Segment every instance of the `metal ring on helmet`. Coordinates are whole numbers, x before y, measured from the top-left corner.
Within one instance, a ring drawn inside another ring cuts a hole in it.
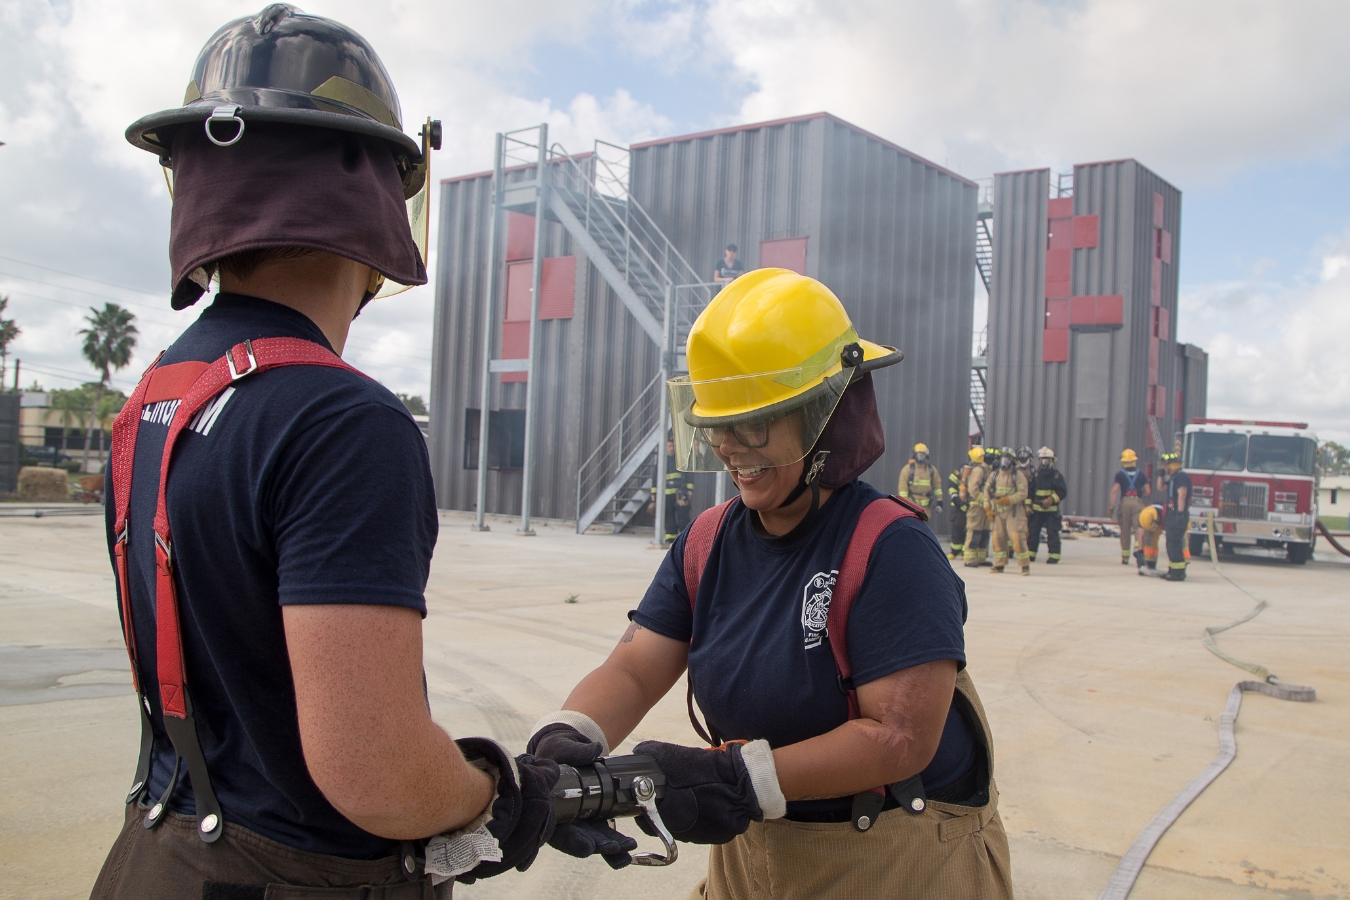
[[[683,471],[725,471],[727,465],[714,454],[714,442],[751,427],[765,439],[760,447],[745,447],[759,457],[758,466],[785,466],[803,459],[819,438],[851,380],[864,373],[902,361],[901,351],[860,339],[839,299],[820,281],[783,269],[769,268],[749,272],[726,286],[700,315],[689,333],[686,347],[689,375],[668,380],[678,468]],[[795,416],[791,440],[769,440],[768,427],[790,416]]]

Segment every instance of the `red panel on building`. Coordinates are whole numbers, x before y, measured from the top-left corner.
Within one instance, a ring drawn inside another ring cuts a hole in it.
[[[1164,201],[1161,193],[1155,192],[1153,198],[1153,223],[1155,228],[1162,228],[1164,223]]]
[[[1071,282],[1068,280],[1046,282],[1046,298],[1066,299],[1071,295]]]
[[[1160,351],[1160,341],[1156,338],[1150,338],[1149,369],[1149,385],[1155,385],[1158,383]]]
[[[508,220],[506,250],[506,260],[528,259],[532,258],[535,226],[535,217],[530,215],[508,211]]]
[[[522,322],[505,322],[502,327],[500,359],[523,359],[528,358],[529,350],[529,321]],[[527,381],[526,372],[507,372],[499,374],[503,383],[517,382]]]
[[[1159,230],[1160,256],[1162,262],[1171,264],[1172,260],[1172,237],[1171,233],[1165,230]]]
[[[1070,281],[1072,269],[1072,249],[1067,249],[1047,250],[1046,259],[1046,277],[1047,285],[1051,282]]]
[[[1047,246],[1049,250],[1068,250],[1073,248],[1073,218],[1056,218],[1049,220],[1048,229],[1048,241]]]
[[[1070,331],[1066,329],[1046,329],[1043,333],[1043,362],[1050,362],[1067,363],[1069,358],[1069,343]]]
[[[802,275],[806,275],[807,237],[797,237],[793,238],[760,241],[760,268],[776,267],[788,269]]]
[[[1161,294],[1162,282],[1162,260],[1155,257],[1152,261],[1150,297],[1152,306],[1160,306],[1162,302]]]
[[[1162,307],[1158,307],[1154,309],[1154,321],[1153,336],[1161,340],[1166,340],[1170,339],[1170,328],[1169,313],[1167,309]]]
[[[1096,310],[1096,325],[1123,325],[1123,295],[1106,295],[1097,297]]]
[[[1077,249],[1092,248],[1098,247],[1099,239],[1099,216],[1095,215],[1087,215],[1075,216],[1073,220],[1073,248]]]
[[[1145,447],[1148,449],[1157,449],[1156,442],[1154,441],[1152,428],[1147,428],[1145,431]],[[1152,465],[1150,464],[1148,468],[1148,478],[1151,483],[1152,481]]]
[[[1055,330],[1068,329],[1070,325],[1070,301],[1066,299],[1047,299],[1044,328],[1048,330]]]
[[[540,320],[561,319],[569,319],[573,317],[575,296],[576,256],[544,258],[541,276],[541,289],[539,309]]]
[[[530,293],[532,278],[532,261],[507,263],[506,294],[504,316],[504,322],[528,322],[530,311]]]
[[[1097,298],[1093,296],[1077,296],[1070,299],[1070,325],[1096,325],[1096,304]]]
[[[1073,197],[1066,198],[1050,199],[1048,202],[1048,218],[1073,217]]]

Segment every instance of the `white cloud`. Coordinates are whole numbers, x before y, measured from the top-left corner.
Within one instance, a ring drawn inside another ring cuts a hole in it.
[[[1209,411],[1212,416],[1307,421],[1322,438],[1350,443],[1350,265],[1350,235],[1341,236],[1323,256],[1320,281],[1291,287],[1250,282],[1236,282],[1198,287],[1184,291],[1180,301],[1180,339],[1203,346],[1209,353]]]
[[[713,0],[705,32],[756,86],[741,108],[744,120],[768,119],[825,109],[969,174],[1133,156],[1179,184],[1213,178],[1259,161],[1306,158],[1333,152],[1350,137],[1350,119],[1335,113],[1350,103],[1350,70],[1343,65],[1343,37],[1350,26],[1350,6],[1335,0],[1289,4],[1242,0],[1219,3],[1177,3],[1170,0],[1092,0],[1071,4],[1009,0],[828,0]]]

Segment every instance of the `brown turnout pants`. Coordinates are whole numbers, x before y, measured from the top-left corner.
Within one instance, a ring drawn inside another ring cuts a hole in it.
[[[689,900],[879,900],[919,898],[926,900],[1009,900],[1013,897],[1008,840],[997,810],[998,792],[991,773],[988,804],[979,808],[931,801],[918,816],[900,808],[882,813],[871,830],[859,834],[850,823],[804,823],[782,819],[751,823],[749,831],[728,843],[711,847],[708,875],[689,896]],[[963,697],[978,720],[986,749],[993,745],[986,717],[967,672],[957,675],[958,703]],[[991,749],[986,755],[992,773],[993,757]]]
[[[1139,515],[1144,509],[1146,505],[1144,499],[1137,497],[1121,497],[1117,511],[1117,521],[1120,527],[1120,541],[1122,558],[1128,559],[1131,552],[1131,542],[1135,532],[1139,527]]]
[[[227,822],[219,840],[210,845],[197,838],[195,818],[168,813],[156,828],[146,830],[142,825],[143,809],[128,803],[126,821],[107,858],[91,893],[91,900],[208,900],[213,897],[247,900],[434,900],[430,880],[406,881],[395,856],[371,861],[353,860],[294,849]]]

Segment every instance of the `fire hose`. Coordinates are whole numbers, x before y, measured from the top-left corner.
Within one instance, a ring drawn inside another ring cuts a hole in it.
[[[1207,649],[1223,660],[1258,676],[1262,681],[1243,680],[1234,685],[1219,721],[1220,751],[1207,767],[1180,792],[1139,834],[1117,866],[1098,900],[1126,900],[1144,864],[1161,837],[1186,809],[1228,766],[1236,756],[1234,729],[1244,691],[1258,692],[1283,700],[1312,703],[1316,698],[1315,688],[1283,683],[1264,666],[1235,659],[1218,649],[1214,636],[1253,619],[1269,605],[1228,575],[1219,565],[1215,539],[1214,514],[1211,510],[1208,517],[1208,539],[1213,567],[1224,579],[1257,602],[1256,607],[1243,617],[1225,625],[1206,628],[1202,639]]]
[[[665,795],[666,778],[651,756],[636,754],[599,759],[593,765],[576,768],[560,764],[560,777],[551,794],[557,823],[634,817],[647,826],[644,830],[657,836],[663,844],[664,854],[646,852],[632,853],[634,865],[665,866],[674,863],[678,856],[678,847],[657,811],[657,801]]]
[[[1337,542],[1321,519],[1316,520],[1317,531],[1338,551],[1343,555],[1350,556],[1350,551]]]

